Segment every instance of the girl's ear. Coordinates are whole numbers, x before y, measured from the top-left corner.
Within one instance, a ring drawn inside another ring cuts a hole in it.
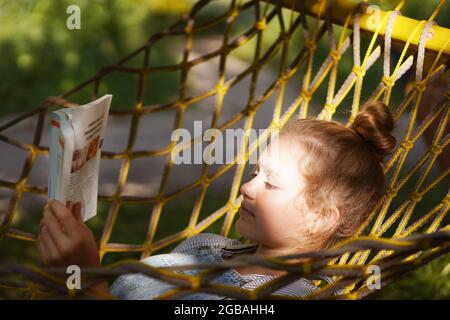
[[[315,217],[310,226],[309,231],[310,234],[317,234],[318,232],[322,233],[324,232],[328,232],[335,229],[339,222],[340,217],[340,213],[339,209],[335,206],[331,206],[331,207],[324,209],[321,213],[317,213]]]
[[[340,211],[336,206],[331,206],[329,209],[329,217],[331,230],[333,230],[338,226],[340,219],[341,216]]]

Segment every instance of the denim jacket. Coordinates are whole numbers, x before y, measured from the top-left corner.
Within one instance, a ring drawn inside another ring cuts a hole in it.
[[[185,240],[169,253],[150,256],[140,261],[154,267],[194,264],[210,263],[214,263],[223,261],[226,255],[231,255],[249,252],[256,250],[255,244],[243,244],[236,239],[232,239],[213,233],[201,233]],[[177,286],[167,283],[139,273],[120,275],[113,283],[110,288],[111,294],[121,299],[133,300],[152,299]],[[212,283],[217,283],[240,287],[247,289],[253,289],[265,282],[273,279],[277,276],[256,274],[242,275],[232,268],[209,281]],[[310,281],[302,278],[277,290],[273,293],[294,296],[303,296],[308,294],[317,289]],[[185,295],[181,300],[207,300],[230,299],[231,298],[210,293],[198,292]],[[176,271],[183,274],[192,275],[198,274],[202,270],[198,269]]]

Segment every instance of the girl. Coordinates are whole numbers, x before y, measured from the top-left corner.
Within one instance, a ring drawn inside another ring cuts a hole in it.
[[[337,122],[309,118],[289,120],[279,133],[278,143],[271,143],[260,156],[251,180],[240,187],[243,198],[236,227],[242,237],[250,240],[252,244],[244,245],[237,240],[210,233],[203,233],[185,240],[170,253],[151,256],[141,261],[155,267],[173,265],[195,264],[205,262],[219,262],[237,254],[252,254],[270,256],[279,256],[319,250],[330,247],[337,242],[352,237],[384,193],[383,158],[395,148],[396,141],[391,132],[395,126],[387,105],[379,102],[369,102],[359,112],[351,125],[347,127]],[[40,257],[46,266],[64,266],[75,264],[81,267],[99,267],[100,263],[96,243],[91,231],[82,221],[77,204],[70,210],[59,201],[49,201],[45,208],[37,244]],[[94,288],[124,299],[152,299],[175,286],[138,273],[121,275],[109,289],[106,281]],[[209,282],[232,285],[247,289],[252,289],[285,273],[257,266],[231,268]],[[304,296],[316,289],[312,281],[302,278],[277,290],[275,294],[295,296]],[[226,297],[208,293],[190,293],[182,299],[226,299]],[[194,275],[201,270],[185,270],[177,272]]]

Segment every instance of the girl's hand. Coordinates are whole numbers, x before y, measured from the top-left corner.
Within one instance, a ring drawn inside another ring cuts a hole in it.
[[[61,202],[57,200],[49,200],[44,208],[43,217],[40,224],[40,233],[37,240],[37,247],[40,258],[44,265],[54,267],[66,267],[70,265],[76,265],[80,267],[100,267],[100,262],[97,245],[94,236],[92,232],[84,223],[81,216],[81,203],[76,203],[67,207]]]

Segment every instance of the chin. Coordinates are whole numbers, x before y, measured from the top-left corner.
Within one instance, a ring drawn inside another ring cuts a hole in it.
[[[242,237],[247,238],[248,236],[248,225],[247,227],[245,221],[242,220],[242,218],[239,218],[236,223],[235,227],[238,232]]]
[[[249,226],[247,222],[246,224],[246,221],[243,221],[242,218],[238,218],[240,219],[237,221],[235,226],[237,231],[242,237],[251,241],[255,241],[255,239],[254,234],[255,230],[253,226]]]

